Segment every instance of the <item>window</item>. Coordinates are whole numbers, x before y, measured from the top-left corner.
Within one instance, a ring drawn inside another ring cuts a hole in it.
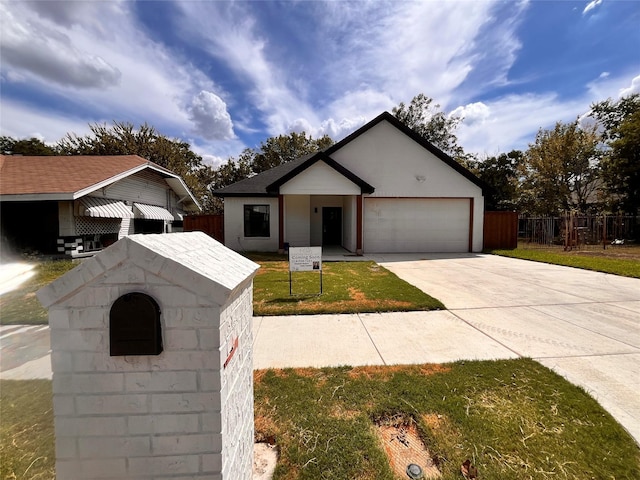
[[[269,212],[269,205],[244,205],[244,237],[270,237]]]

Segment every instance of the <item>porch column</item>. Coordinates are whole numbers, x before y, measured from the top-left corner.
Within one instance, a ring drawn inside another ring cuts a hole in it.
[[[284,196],[281,194],[279,194],[278,199],[278,217],[279,221],[278,230],[278,235],[279,253],[284,253]]]
[[[363,198],[362,193],[356,197],[357,203],[357,211],[356,220],[357,224],[356,247],[356,255],[363,255]]]
[[[469,252],[473,252],[473,240],[474,218],[474,199],[472,196],[470,199],[470,204],[469,227],[469,237],[468,250]]]

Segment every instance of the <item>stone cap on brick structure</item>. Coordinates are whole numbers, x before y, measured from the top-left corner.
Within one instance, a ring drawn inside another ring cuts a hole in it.
[[[106,281],[109,272],[129,268],[134,265],[192,293],[207,298],[214,303],[221,306],[238,290],[242,288],[253,279],[258,269],[259,265],[236,253],[202,232],[182,232],[167,234],[142,234],[125,237],[81,264],[37,292],[37,297],[45,308],[67,301],[88,286],[94,286]]]

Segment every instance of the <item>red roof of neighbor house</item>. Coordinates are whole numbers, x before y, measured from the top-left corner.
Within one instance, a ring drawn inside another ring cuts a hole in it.
[[[53,194],[74,193],[88,188],[142,166],[148,165],[171,174],[175,174],[137,155],[107,156],[10,156],[0,155],[0,195],[41,194]]]

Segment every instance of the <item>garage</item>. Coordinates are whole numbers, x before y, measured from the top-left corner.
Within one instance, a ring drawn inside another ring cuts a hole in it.
[[[365,253],[424,252],[470,252],[470,234],[472,198],[365,198],[364,205],[363,245]]]

